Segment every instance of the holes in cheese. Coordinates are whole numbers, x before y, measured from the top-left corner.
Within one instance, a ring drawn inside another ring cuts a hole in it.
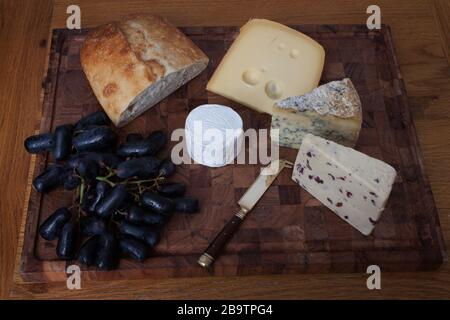
[[[240,103],[260,112],[271,113],[273,104],[277,100],[306,93],[318,86],[324,64],[325,52],[322,46],[311,38],[295,30],[278,23],[262,19],[252,19],[240,29],[240,33],[227,52],[207,85],[208,90]]]

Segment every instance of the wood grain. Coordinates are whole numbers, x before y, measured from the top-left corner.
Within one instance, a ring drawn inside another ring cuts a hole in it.
[[[441,39],[442,46],[447,58],[447,60],[450,64],[450,19],[449,21],[450,13],[450,2],[446,0],[433,0],[434,8],[433,12],[435,16],[436,22],[438,26]]]
[[[52,12],[51,1],[10,1],[2,1],[1,22],[1,72],[8,70],[8,81],[1,83],[2,112],[0,113],[1,183],[9,187],[1,193],[0,209],[1,219],[1,297],[7,297],[10,290],[13,298],[151,298],[379,298],[450,298],[450,268],[448,264],[438,272],[383,274],[382,291],[368,291],[365,285],[366,275],[316,275],[240,277],[206,279],[175,279],[138,281],[92,282],[82,284],[82,291],[68,291],[64,284],[22,284],[16,272],[14,285],[10,287],[17,239],[23,242],[23,230],[19,233],[20,212],[27,195],[25,188],[30,157],[23,152],[20,146],[24,137],[33,132],[40,117],[39,89],[46,58],[46,49],[34,47],[44,38],[48,40],[49,25]],[[450,122],[448,114],[450,78],[448,62],[445,57],[442,40],[433,14],[434,4],[432,0],[378,0],[382,13],[382,22],[391,25],[398,60],[406,86],[425,160],[425,164],[438,208],[446,245],[450,247],[450,199],[448,192],[450,185]],[[84,27],[115,19],[129,12],[150,11],[162,14],[179,25],[239,25],[251,17],[264,17],[294,24],[315,23],[363,23],[367,17],[364,10],[371,1],[276,1],[278,3],[249,1],[244,6],[238,1],[132,1],[125,3],[101,0],[95,1],[76,1],[81,5]],[[67,16],[65,10],[70,1],[56,1],[51,28],[62,27]],[[449,24],[448,13],[436,10],[439,19]]]
[[[197,197],[201,204],[201,212],[192,216],[175,215],[164,228],[162,237],[151,258],[141,263],[122,259],[118,270],[109,272],[82,267],[84,279],[120,279],[201,276],[246,275],[250,274],[364,272],[368,265],[376,264],[386,271],[411,271],[436,269],[441,265],[443,252],[441,233],[436,209],[422,162],[422,158],[404,87],[393,50],[390,29],[386,25],[379,31],[370,31],[363,25],[308,25],[292,27],[319,41],[324,48],[327,56],[320,83],[349,77],[360,94],[363,110],[363,125],[355,148],[391,164],[397,171],[397,179],[383,215],[371,236],[364,237],[338,218],[290,179],[291,170],[283,170],[227,245],[224,251],[211,268],[205,270],[196,264],[196,260],[224,224],[238,208],[236,203],[245,190],[253,183],[259,165],[232,165],[214,169],[198,165],[180,165],[171,180],[185,182],[188,187],[188,195]],[[138,132],[146,136],[153,130],[162,130],[169,133],[183,126],[188,113],[199,104],[214,103],[229,105],[242,117],[244,128],[268,129],[270,118],[205,90],[207,82],[238,33],[238,27],[181,27],[182,32],[192,39],[211,60],[202,74],[163,100],[130,124],[116,131],[122,141],[129,132]],[[75,32],[57,28],[53,33],[47,76],[40,132],[51,132],[58,125],[75,122],[83,115],[101,109],[81,69],[79,54],[87,29]],[[32,189],[29,202],[24,246],[22,251],[21,276],[27,282],[60,281],[66,279],[65,266],[78,263],[74,261],[63,262],[57,259],[55,252],[56,241],[48,242],[37,235],[38,226],[53,212],[63,205],[69,206],[73,199],[73,192],[64,192],[61,188],[44,196]],[[39,154],[33,172],[36,177],[54,160],[46,154]],[[298,150],[280,147],[280,157],[293,162]],[[216,248],[207,253],[214,257]]]
[[[35,3],[24,1],[0,1],[0,7],[0,48],[2,57],[0,61],[1,82],[0,89],[0,104],[1,108],[0,117],[0,181],[3,189],[0,202],[1,223],[0,228],[0,259],[1,263],[0,280],[0,297],[7,297],[11,282],[14,268],[14,256],[16,252],[19,227],[21,223],[21,213],[24,202],[30,158],[23,149],[23,139],[34,132],[37,127],[42,106],[40,100],[42,78],[44,73],[47,50],[46,46],[49,32],[52,5],[50,1],[41,1],[37,12]]]

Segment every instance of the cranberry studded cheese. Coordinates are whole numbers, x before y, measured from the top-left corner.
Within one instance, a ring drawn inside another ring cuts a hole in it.
[[[296,159],[292,179],[340,217],[365,235],[370,234],[384,209],[393,185],[396,175],[395,169],[390,165],[352,149],[308,133],[304,138]]]

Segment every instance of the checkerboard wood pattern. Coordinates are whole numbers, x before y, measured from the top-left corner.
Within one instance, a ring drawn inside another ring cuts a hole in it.
[[[326,61],[321,83],[350,77],[361,97],[363,108],[363,127],[356,149],[384,161],[395,167],[398,173],[386,210],[371,236],[365,237],[339,218],[291,180],[291,170],[285,169],[249,215],[212,269],[206,270],[197,265],[196,260],[216,234],[237,209],[237,201],[258,175],[261,165],[230,165],[220,168],[208,168],[197,164],[181,165],[173,179],[188,184],[188,195],[200,198],[202,211],[195,215],[175,215],[166,227],[152,258],[142,263],[122,259],[119,270],[108,272],[82,267],[85,279],[112,279],[148,277],[174,277],[210,275],[239,275],[273,273],[322,272],[364,272],[369,265],[377,264],[385,271],[409,271],[434,269],[440,266],[445,255],[438,217],[430,187],[424,170],[414,125],[411,118],[404,86],[395,57],[390,29],[385,25],[378,31],[355,25],[310,25],[293,27],[317,40],[326,50]],[[182,128],[190,110],[203,103],[219,103],[231,106],[242,116],[245,128],[266,129],[270,127],[270,118],[205,90],[207,82],[238,32],[237,27],[189,27],[181,29],[211,58],[207,70],[124,128],[117,130],[122,138],[131,131],[146,134],[157,129],[164,129],[169,135],[174,129]],[[47,77],[43,83],[44,93],[43,115],[40,131],[46,132],[61,124],[75,121],[100,107],[81,69],[79,58],[79,51],[87,31],[54,30]],[[57,281],[66,279],[65,267],[76,262],[56,260],[55,250],[56,242],[48,242],[37,236],[37,229],[41,222],[58,207],[71,203],[74,194],[59,189],[43,197],[32,189],[27,212],[25,242],[21,260],[21,275],[25,281]],[[31,169],[37,176],[51,160],[47,155],[38,155],[35,167]],[[296,150],[282,147],[279,155],[293,161],[296,155]],[[171,142],[172,147],[179,142]]]

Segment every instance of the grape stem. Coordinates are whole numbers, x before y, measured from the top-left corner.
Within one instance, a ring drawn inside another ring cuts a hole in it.
[[[126,213],[120,210],[116,209],[116,213],[117,213],[124,216],[126,215]]]
[[[130,192],[130,194],[134,197],[135,201],[139,201],[140,196],[134,192]]]
[[[151,182],[155,182],[157,180],[155,179],[149,179],[145,180],[138,180],[134,181],[122,182],[122,184],[137,184],[139,185],[145,183]]]
[[[81,184],[80,184],[78,192],[79,192],[79,203],[81,206],[83,199],[85,186],[85,182],[83,178],[81,178]]]
[[[107,183],[111,186],[113,187],[117,184],[123,184],[127,186],[130,186],[137,185],[138,189],[145,188],[152,188],[157,185],[166,178],[159,176],[157,178],[151,179],[133,180],[131,181],[128,179],[122,182],[119,182],[115,183],[109,180],[110,177],[115,175],[115,173],[111,172],[108,175],[104,176],[98,176],[97,175],[96,180],[101,181],[103,181]],[[142,186],[142,184],[148,183],[152,182],[153,184],[149,187]]]
[[[105,178],[109,178],[117,174],[116,173],[113,169],[109,168],[111,167],[106,167],[108,171],[108,173],[105,177]]]
[[[113,187],[117,184],[109,180],[107,176],[103,177],[102,176],[98,176],[97,175],[96,180],[105,182],[109,184],[109,185]]]

